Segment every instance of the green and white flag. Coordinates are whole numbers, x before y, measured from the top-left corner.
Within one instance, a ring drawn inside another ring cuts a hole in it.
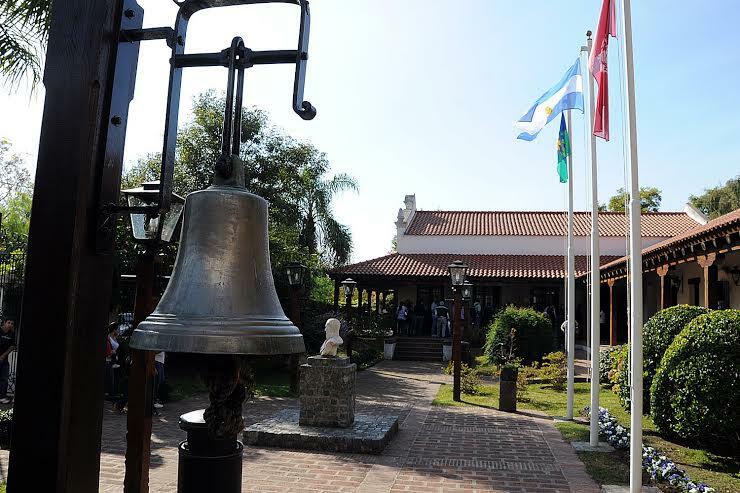
[[[557,170],[559,177],[561,183],[567,183],[568,179],[568,165],[567,160],[571,153],[570,139],[564,116],[561,112],[561,121],[558,139],[557,142],[557,162],[558,160]]]

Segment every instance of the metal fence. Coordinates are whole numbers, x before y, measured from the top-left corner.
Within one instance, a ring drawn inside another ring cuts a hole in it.
[[[9,317],[14,319],[16,323],[16,341],[18,340],[21,327],[21,309],[23,297],[24,279],[26,256],[26,252],[11,252],[13,253],[0,252],[0,320]],[[14,351],[7,357],[10,364],[9,376],[8,393],[13,394],[15,389],[17,353],[18,352]]]

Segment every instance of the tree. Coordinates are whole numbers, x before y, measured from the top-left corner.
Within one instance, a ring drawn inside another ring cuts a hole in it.
[[[0,224],[0,250],[9,251],[25,248],[27,241],[31,207],[32,195],[31,179],[22,156],[12,153],[11,143],[6,139],[0,139],[0,213],[1,217]]]
[[[299,243],[302,247],[306,247],[310,254],[316,253],[320,246],[325,259],[331,264],[336,265],[345,264],[349,259],[352,246],[351,234],[348,228],[337,221],[334,217],[331,205],[332,199],[336,194],[348,190],[357,191],[358,187],[354,179],[346,174],[338,174],[329,179],[323,178],[329,167],[325,154],[321,153],[309,144],[300,144],[297,149],[308,166],[304,167],[300,176],[301,186],[298,205],[301,213]]]
[[[658,188],[652,187],[641,187],[640,192],[641,212],[658,212],[662,201],[662,193]],[[609,199],[608,210],[612,212],[625,212],[629,199],[629,193],[625,189],[620,187],[614,196]]]
[[[0,232],[0,250],[8,252],[25,249],[28,239],[28,234],[30,222],[32,195],[24,191],[19,191],[12,195],[4,205],[0,206],[0,214],[2,214],[2,229]]]
[[[0,76],[14,86],[27,76],[31,78],[32,86],[36,86],[41,77],[43,52],[47,39],[50,22],[51,0],[4,0],[0,5]]]
[[[326,156],[310,144],[296,141],[273,126],[264,112],[253,108],[243,108],[241,157],[245,167],[246,186],[249,191],[263,197],[270,203],[269,216],[270,251],[276,282],[280,284],[282,266],[289,261],[301,261],[315,273],[321,271],[326,265],[347,261],[351,249],[351,236],[347,227],[336,221],[331,211],[331,200],[339,191],[357,188],[350,176],[342,174],[327,178],[329,166]],[[212,90],[194,98],[192,119],[179,130],[174,177],[174,190],[182,195],[208,187],[211,183],[214,164],[219,156],[225,101]],[[144,157],[124,173],[122,183],[125,188],[134,187],[145,181],[157,179],[160,165],[160,154],[152,154]],[[122,246],[121,258],[122,272],[130,272],[133,266],[135,247],[131,243],[127,225],[119,227],[118,244]],[[307,234],[312,223],[316,229],[315,242]]]
[[[31,192],[31,179],[22,156],[12,152],[12,146],[10,141],[0,137],[0,206],[4,205],[15,193],[20,191],[27,192]]]
[[[697,196],[691,195],[689,198],[690,203],[712,219],[728,213],[740,208],[740,174],[734,178],[729,179],[723,186],[705,189],[703,194]]]

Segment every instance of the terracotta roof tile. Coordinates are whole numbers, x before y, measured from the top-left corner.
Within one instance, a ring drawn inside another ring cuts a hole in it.
[[[702,237],[710,238],[714,235],[728,231],[737,231],[740,227],[740,208],[734,211],[709,221],[704,226],[698,226],[674,237],[660,242],[645,248],[642,252],[643,257],[650,255],[654,255],[669,251],[674,247],[678,246],[682,243],[689,242],[692,240],[701,240]],[[611,269],[615,267],[622,266],[627,262],[628,257],[626,256],[617,259],[607,264],[602,264],[601,269],[603,271]]]
[[[417,211],[405,233],[411,235],[534,236],[564,236],[566,232],[566,214],[562,212],[490,211]],[[642,218],[642,237],[672,237],[696,227],[698,223],[682,212],[667,212],[665,213],[643,213]],[[606,212],[599,215],[600,236],[626,236],[628,221],[624,214]],[[576,212],[574,216],[574,232],[576,236],[589,236],[591,227],[590,212]]]
[[[342,267],[333,271],[334,277],[382,277],[386,278],[413,277],[422,277],[439,278],[448,276],[447,266],[455,260],[461,260],[469,266],[468,276],[472,278],[524,278],[563,279],[566,271],[564,256],[552,255],[469,255],[447,254],[394,254]],[[588,271],[588,256],[576,256],[576,274],[580,275]],[[600,259],[602,264],[612,261],[615,256],[604,256]]]

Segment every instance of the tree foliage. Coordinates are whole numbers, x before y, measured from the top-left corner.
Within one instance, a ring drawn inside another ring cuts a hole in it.
[[[25,248],[27,241],[30,218],[32,195],[31,179],[21,155],[13,153],[11,143],[6,139],[0,139],[0,213],[2,217],[0,233],[0,251],[12,251]]]
[[[662,201],[662,191],[655,187],[640,187],[640,200],[642,212],[658,212]],[[609,199],[608,206],[608,210],[612,212],[625,212],[626,208],[630,199],[629,194],[624,188],[619,188],[614,196]]]
[[[26,77],[30,77],[33,87],[40,81],[42,72],[42,58],[49,30],[50,20],[51,0],[4,0],[0,5],[0,77],[4,78],[11,86],[17,84]]]
[[[711,188],[705,189],[703,194],[697,196],[691,195],[689,198],[690,203],[712,219],[728,213],[740,208],[740,174],[734,178],[729,179],[724,185]]]
[[[300,261],[310,268],[309,292],[315,286],[320,292],[315,295],[324,298],[331,288],[326,286],[323,270],[326,266],[347,263],[352,247],[351,235],[348,228],[337,221],[333,214],[332,199],[341,191],[358,189],[352,177],[342,174],[328,177],[330,165],[325,155],[309,143],[297,141],[273,126],[265,112],[254,108],[243,108],[241,158],[245,165],[246,188],[269,201],[269,246],[276,284],[279,290],[285,282],[282,267],[289,261]],[[179,130],[177,144],[174,177],[174,191],[183,196],[194,191],[206,188],[211,184],[214,165],[220,153],[225,99],[212,90],[195,97],[193,104],[192,119]],[[150,154],[142,158],[124,173],[122,183],[124,188],[136,187],[145,181],[158,179],[160,154]],[[120,221],[117,242],[121,251],[121,272],[133,272],[136,247],[131,242],[127,224]],[[174,260],[174,246],[167,253],[170,265]]]

